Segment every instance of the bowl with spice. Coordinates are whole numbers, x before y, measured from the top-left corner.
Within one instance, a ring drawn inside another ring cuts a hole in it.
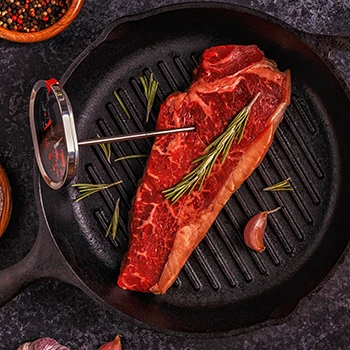
[[[2,0],[0,3],[0,38],[15,42],[30,43],[42,41],[49,39],[57,35],[67,28],[77,16],[83,6],[84,0]]]

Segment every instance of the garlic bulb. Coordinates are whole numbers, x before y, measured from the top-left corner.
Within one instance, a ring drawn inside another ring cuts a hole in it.
[[[40,338],[33,342],[28,342],[21,345],[17,350],[70,350],[70,349],[60,344],[55,340],[51,338]]]

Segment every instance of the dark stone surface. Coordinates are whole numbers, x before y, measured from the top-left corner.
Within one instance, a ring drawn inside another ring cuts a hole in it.
[[[42,282],[27,289],[0,310],[0,349],[16,349],[21,343],[45,336],[51,336],[72,349],[97,349],[99,345],[113,338],[118,333],[123,335],[123,349],[202,349],[206,348],[233,349],[349,349],[350,330],[350,255],[348,252],[339,268],[311,300],[303,301],[295,314],[283,324],[257,330],[231,338],[206,340],[177,337],[151,331],[100,306],[75,287],[55,281]],[[0,268],[8,267],[23,258],[30,249],[35,239],[38,223],[32,183],[32,172],[33,160],[28,120],[28,101],[31,89],[35,81],[52,76],[60,77],[81,51],[97,38],[107,23],[117,18],[138,13],[161,6],[183,2],[174,0],[148,1],[133,1],[119,0],[99,1],[87,0],[78,18],[64,33],[49,41],[28,45],[0,41],[0,106],[1,133],[0,146],[0,162],[7,171],[13,188],[14,202],[13,218],[7,231],[0,241]],[[226,2],[248,6],[272,15],[301,30],[311,33],[344,36],[350,36],[350,4],[348,0],[280,0],[232,1]],[[308,42],[325,54],[334,46],[328,57],[350,83],[350,56],[348,50],[336,44],[338,39],[325,39],[312,37]]]

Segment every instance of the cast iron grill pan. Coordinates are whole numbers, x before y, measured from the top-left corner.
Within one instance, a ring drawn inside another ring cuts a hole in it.
[[[349,130],[349,120],[338,116],[349,115],[349,100],[337,80],[323,61],[295,36],[280,27],[254,15],[241,8],[239,12],[225,5],[213,4],[193,5],[170,11],[162,11],[150,17],[144,16],[115,27],[99,45],[85,53],[78,64],[66,74],[64,87],[73,105],[79,139],[94,137],[97,133],[106,136],[154,129],[160,104],[172,92],[186,90],[192,80],[192,71],[197,66],[200,55],[205,49],[215,45],[234,44],[256,44],[264,51],[267,58],[275,60],[280,70],[290,69],[292,76],[292,101],[277,131],[274,142],[262,163],[225,206],[206,236],[189,259],[172,288],[164,296],[124,291],[115,285],[121,261],[128,247],[128,222],[132,201],[147,161],[142,158],[108,164],[99,146],[80,149],[80,168],[75,183],[108,183],[123,179],[123,184],[77,203],[73,202],[78,192],[71,187],[58,191],[52,191],[40,180],[39,191],[47,221],[60,250],[74,270],[99,298],[124,314],[152,326],[175,331],[207,333],[237,331],[262,322],[286,316],[327,274],[337,261],[347,245],[348,239],[346,203],[349,186],[343,179],[349,176],[349,166],[344,162],[345,152],[350,146],[345,130]],[[267,248],[263,254],[256,253],[245,246],[242,238],[244,226],[250,218],[259,211],[273,209],[279,206],[283,208],[269,217],[265,241]],[[160,82],[150,122],[145,123],[146,103],[138,76],[151,74]],[[132,154],[149,154],[153,141],[147,139],[112,145],[112,159]],[[120,225],[115,242],[104,237],[117,198],[120,198]],[[291,176],[294,192],[263,192],[262,188]],[[114,89],[118,92],[131,115],[129,120],[112,94]]]

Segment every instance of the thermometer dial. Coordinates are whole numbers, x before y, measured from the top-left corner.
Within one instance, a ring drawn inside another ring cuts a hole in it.
[[[42,81],[37,82],[33,89],[30,104],[30,118],[32,135],[36,159],[40,170],[46,183],[51,187],[57,189],[70,181],[74,175],[78,160],[78,150],[73,117],[69,101],[63,90],[59,87],[59,83],[56,80],[52,79],[47,81]]]

